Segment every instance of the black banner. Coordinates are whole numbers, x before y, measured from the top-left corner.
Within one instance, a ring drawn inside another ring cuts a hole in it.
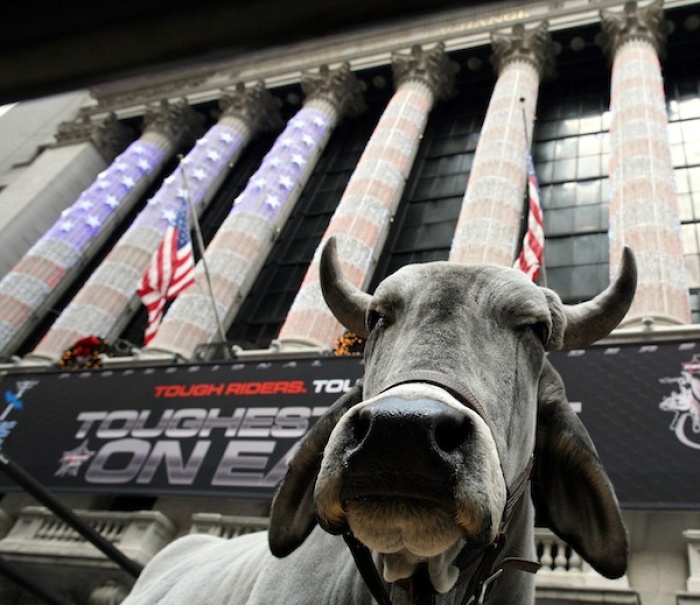
[[[5,405],[0,410],[0,439],[3,451],[52,491],[108,492],[114,494],[166,494],[269,498],[285,473],[287,458],[297,442],[341,393],[348,389],[362,373],[361,358],[330,358],[142,368],[61,373],[7,374],[0,383]],[[700,508],[700,342],[691,342],[601,347],[552,354],[550,358],[564,378],[570,402],[590,432],[624,507]],[[8,480],[0,477],[0,490],[15,489]]]

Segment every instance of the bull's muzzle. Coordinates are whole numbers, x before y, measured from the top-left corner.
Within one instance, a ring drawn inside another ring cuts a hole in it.
[[[344,532],[348,527],[362,543],[381,553],[394,553],[405,550],[419,556],[436,556],[463,538],[474,545],[488,544],[495,536],[506,499],[506,490],[496,447],[489,428],[475,411],[462,404],[443,388],[423,383],[410,383],[392,387],[384,393],[357,405],[347,412],[335,427],[326,446],[315,488],[314,496],[319,522],[330,533]]]
[[[396,497],[430,501],[443,508],[454,509],[456,468],[463,464],[472,433],[471,422],[464,413],[441,402],[429,399],[407,400],[386,396],[356,410],[348,420],[344,461],[345,470],[341,498],[345,502],[358,498],[377,497]]]

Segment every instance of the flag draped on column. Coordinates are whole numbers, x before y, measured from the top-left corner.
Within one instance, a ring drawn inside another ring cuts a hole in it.
[[[154,253],[137,291],[148,311],[148,322],[143,343],[148,344],[154,337],[160,325],[165,305],[195,281],[194,273],[195,269],[192,244],[189,232],[189,206],[183,202],[178,212],[166,230],[163,240]]]
[[[513,266],[523,272],[535,282],[538,278],[543,259],[544,245],[543,218],[539,192],[539,185],[530,151],[527,151],[527,184],[528,206],[528,217],[527,228],[520,253]]]

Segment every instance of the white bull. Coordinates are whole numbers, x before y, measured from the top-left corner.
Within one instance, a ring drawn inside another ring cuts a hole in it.
[[[382,282],[372,296],[353,287],[340,271],[334,239],[324,248],[320,279],[329,308],[347,328],[367,338],[364,379],[338,400],[304,439],[272,506],[270,534],[255,534],[229,541],[205,536],[182,537],[157,555],[144,571],[124,605],[273,605],[423,604],[456,605],[479,602],[506,605],[534,603],[534,558],[534,515],[568,543],[600,573],[617,578],[626,571],[628,543],[615,494],[587,432],[568,405],[562,380],[544,356],[547,350],[584,347],[607,335],[627,313],[637,284],[633,253],[625,249],[620,274],[606,291],[586,303],[567,307],[553,291],[538,287],[517,271],[495,266],[468,266],[443,262],[406,266]]]

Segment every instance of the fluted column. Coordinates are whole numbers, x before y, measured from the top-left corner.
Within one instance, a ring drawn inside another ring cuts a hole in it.
[[[375,128],[323,237],[323,242],[332,235],[337,237],[341,262],[346,275],[359,287],[367,287],[377,260],[386,239],[390,222],[400,199],[426,124],[428,115],[436,100],[451,95],[457,66],[451,62],[440,44],[427,51],[416,45],[408,55],[396,53],[392,57],[396,91]],[[279,335],[280,343],[286,347],[302,345],[330,347],[342,332],[342,328],[329,311],[322,298],[319,281],[319,253],[318,249]]]
[[[553,57],[551,41],[548,32],[548,24],[544,22],[529,32],[520,24],[515,24],[510,35],[492,34],[493,60],[498,76],[488,107],[475,155],[449,256],[450,261],[466,263],[493,263],[511,267],[517,251],[523,207],[523,197],[526,184],[526,140],[530,140],[538,96],[539,83],[542,76],[552,71]]]
[[[95,179],[135,136],[129,129],[119,124],[113,114],[99,119],[94,119],[82,111],[76,119],[59,124],[55,137],[56,142],[40,154],[24,171],[20,176],[0,192],[0,248],[4,251],[0,257],[0,278],[6,275],[61,215]]]
[[[117,224],[141,197],[156,177],[163,165],[176,151],[186,138],[193,138],[201,128],[201,118],[184,102],[171,104],[163,101],[160,106],[149,109],[144,118],[145,128],[143,135],[112,163],[40,242],[34,257],[42,256],[40,265],[47,274],[45,280],[50,293],[62,278],[66,287],[70,282],[65,273],[68,267],[77,273]],[[113,274],[105,271],[104,264],[99,267],[56,321],[32,354],[44,358],[56,359],[80,337],[88,335],[107,336],[121,305],[126,306],[130,297],[128,278],[134,271],[127,254],[119,260],[124,270]],[[112,259],[124,249],[116,246],[107,258]],[[54,268],[47,259],[52,256],[60,266]]]
[[[362,86],[346,64],[333,71],[323,66],[319,73],[305,73],[301,84],[306,95],[303,108],[291,119],[241,194],[235,201],[230,213],[207,248],[205,258],[210,276],[218,315],[225,327],[229,326],[269,253],[276,237],[286,221],[330,136],[339,119],[345,114],[355,114],[363,109]],[[144,352],[175,352],[187,358],[192,356],[197,345],[218,339],[218,327],[211,296],[200,261],[196,275],[196,282],[176,299],[166,314],[156,335]]]
[[[656,1],[641,9],[636,2],[627,2],[621,12],[603,11],[601,15],[606,50],[612,56],[610,150],[610,261],[611,275],[615,272],[620,261],[622,245],[630,246],[636,254],[639,270],[637,294],[625,321],[626,324],[648,317],[662,323],[691,323],[687,278],[682,247],[681,226],[672,165],[664,91],[659,56],[665,41],[666,31],[661,2]]]
[[[0,282],[0,355],[11,355],[72,283],[76,276],[117,226],[161,168],[166,155],[162,148],[152,144],[144,136],[127,147],[93,182],[30,249]],[[95,126],[89,118],[85,117],[75,122],[62,124],[57,135],[58,144],[70,144],[94,131]],[[100,130],[109,132],[108,139],[121,135],[121,129],[112,115],[102,123]]]

